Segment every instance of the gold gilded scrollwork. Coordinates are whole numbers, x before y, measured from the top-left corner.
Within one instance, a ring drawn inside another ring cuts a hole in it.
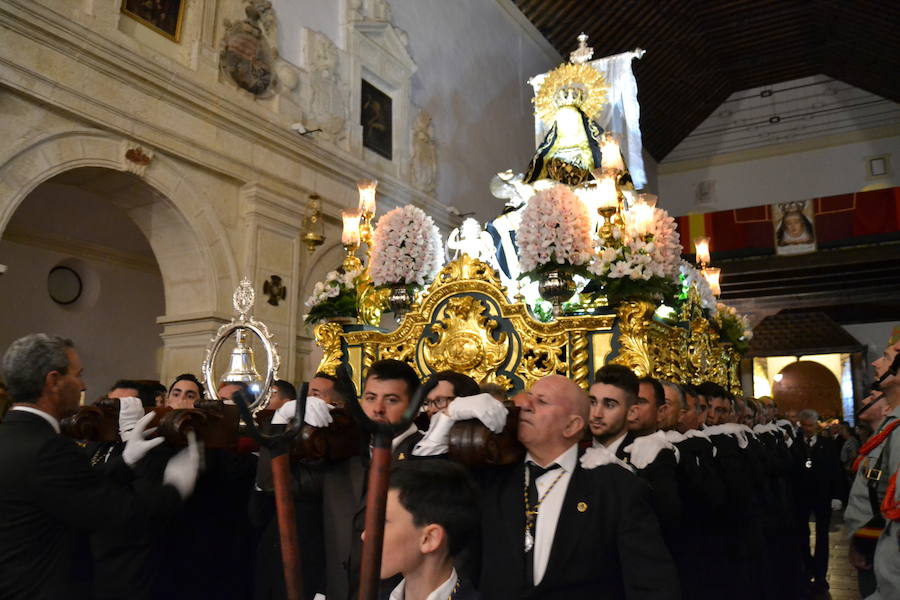
[[[432,326],[432,332],[438,334],[435,341],[426,338],[423,349],[423,356],[427,367],[433,371],[451,370],[467,374],[478,382],[482,381],[504,363],[509,350],[509,342],[505,333],[499,333],[495,341],[493,332],[500,325],[496,319],[483,315],[488,309],[486,304],[472,296],[458,296],[450,298],[438,319]]]
[[[691,322],[691,329],[688,350],[689,361],[691,368],[691,383],[699,384],[713,379],[712,373],[715,357],[712,340],[710,324],[705,318],[698,318]]]
[[[629,367],[641,378],[652,373],[653,366],[648,343],[648,332],[652,314],[656,307],[650,302],[638,300],[627,300],[620,303],[616,310],[620,325],[619,348],[618,356],[611,362]]]
[[[571,371],[571,377],[578,385],[584,389],[588,389],[588,341],[586,331],[576,331],[571,334],[570,351],[570,356],[569,360]]]
[[[318,366],[317,372],[322,372],[334,376],[342,361],[341,338],[343,331],[341,325],[334,323],[323,323],[318,325],[314,329],[314,336],[317,344],[323,351],[323,357]]]
[[[357,287],[358,295],[357,309],[358,311],[359,322],[366,325],[378,326],[390,292],[388,288],[378,288],[374,286],[367,270],[361,277],[360,282]]]
[[[534,382],[546,376],[554,374],[565,374],[567,369],[567,363],[564,358],[564,351],[567,341],[567,335],[563,333],[554,335],[542,335],[536,332],[528,331],[521,331],[523,352],[516,373],[520,376],[526,389]]]
[[[652,376],[658,379],[675,382],[688,381],[689,377],[689,370],[687,362],[688,331],[679,327],[672,327],[652,322],[649,331],[649,348],[652,361]]]

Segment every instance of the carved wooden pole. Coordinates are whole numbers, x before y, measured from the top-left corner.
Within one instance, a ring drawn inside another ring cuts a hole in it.
[[[302,600],[302,591],[301,559],[297,534],[295,512],[290,483],[291,479],[289,453],[285,452],[273,457],[271,463],[275,497],[276,510],[284,575],[286,594],[288,600]]]
[[[391,436],[380,432],[375,434],[368,479],[365,521],[365,540],[362,549],[359,600],[376,600],[378,595],[384,531],[384,525],[391,459]]]

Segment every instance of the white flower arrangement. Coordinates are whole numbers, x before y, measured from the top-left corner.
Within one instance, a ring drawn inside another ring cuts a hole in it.
[[[750,325],[750,321],[747,315],[738,313],[736,308],[721,302],[716,303],[716,319],[722,322],[733,322],[741,334],[742,339],[749,341],[754,336]]]
[[[305,316],[306,323],[313,323],[327,318],[340,317],[356,317],[356,289],[358,277],[362,274],[362,269],[345,272],[335,270],[327,273],[324,280],[316,283],[310,296],[304,304],[310,312]]]
[[[653,208],[653,218],[645,233],[635,229],[629,216],[629,211],[625,215],[625,228],[613,227],[613,235],[616,245],[599,247],[594,261],[589,267],[591,272],[598,276],[613,279],[627,278],[647,281],[654,277],[670,278],[677,274],[679,265],[681,248],[675,220],[663,209]]]
[[[519,260],[521,272],[532,276],[544,269],[558,266],[584,266],[591,260],[593,253],[590,228],[591,220],[586,206],[567,185],[558,185],[540,192],[529,199],[522,213],[521,222],[516,239],[519,250]]]
[[[699,293],[701,308],[714,312],[716,309],[717,302],[712,290],[702,272],[689,262],[685,261],[681,261],[679,269],[679,279],[684,290],[688,290],[692,285],[696,285]]]
[[[379,219],[373,237],[373,244],[369,269],[374,285],[381,286],[402,284],[423,286],[432,280],[443,265],[444,255],[443,244],[440,233],[433,220],[420,209],[411,204],[391,210]]]
[[[749,343],[753,336],[748,317],[737,312],[736,308],[720,302],[716,304],[714,317],[713,321],[717,324],[722,335],[732,343],[742,353],[746,351]]]

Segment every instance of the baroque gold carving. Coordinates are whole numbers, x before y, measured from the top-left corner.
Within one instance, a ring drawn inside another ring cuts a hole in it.
[[[323,349],[323,357],[318,366],[317,372],[322,372],[334,376],[342,361],[341,338],[343,331],[341,326],[336,323],[323,323],[318,325],[314,329],[314,335],[317,345]]]
[[[653,365],[648,343],[648,332],[652,314],[656,307],[651,302],[628,300],[620,303],[616,311],[620,323],[619,351],[613,363],[629,367],[640,377],[648,376],[652,373]]]
[[[449,299],[438,320],[430,330],[438,335],[435,341],[426,338],[423,349],[423,356],[427,366],[434,371],[451,370],[467,374],[477,381],[482,381],[504,363],[509,350],[509,344],[506,333],[500,332],[494,341],[494,331],[499,325],[498,321],[481,314],[490,310],[486,304],[471,296],[457,296]]]
[[[570,357],[571,375],[572,379],[581,387],[586,390],[588,389],[588,368],[587,364],[588,358],[588,353],[587,349],[588,345],[587,334],[583,331],[572,332],[571,339]]]

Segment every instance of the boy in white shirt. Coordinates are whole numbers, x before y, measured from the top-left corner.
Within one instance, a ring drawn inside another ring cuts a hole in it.
[[[477,592],[465,581],[461,580],[454,566],[454,558],[477,534],[480,521],[478,490],[465,468],[448,460],[436,459],[416,459],[399,462],[392,470],[387,502],[380,578],[386,579],[400,573],[404,578],[390,594],[390,600],[469,600],[478,598]]]

